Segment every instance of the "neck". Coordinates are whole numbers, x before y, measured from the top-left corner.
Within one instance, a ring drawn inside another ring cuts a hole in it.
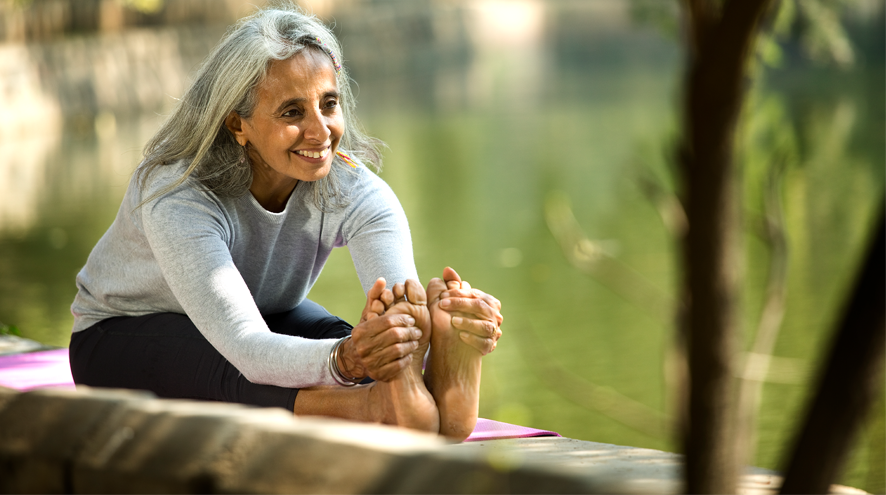
[[[296,179],[286,178],[287,179],[273,181],[266,175],[254,171],[252,184],[248,190],[262,207],[271,212],[278,213],[283,211],[288,201],[298,182]]]

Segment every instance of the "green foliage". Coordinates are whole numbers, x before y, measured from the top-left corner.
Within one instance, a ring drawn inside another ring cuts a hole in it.
[[[807,57],[816,64],[837,66],[843,68],[851,66],[856,58],[843,22],[845,16],[860,0],[781,0],[768,20],[767,25],[760,31],[757,44],[757,58],[764,66],[779,67],[784,63],[783,44],[791,42],[796,43]],[[678,39],[680,26],[680,1],[632,0],[630,6],[631,18],[636,25],[651,26],[671,38]],[[722,6],[717,1],[717,8]]]
[[[150,14],[155,13],[162,9],[165,0],[119,0],[124,6],[145,14]]]
[[[630,15],[633,22],[638,25],[648,25],[654,27],[667,36],[672,39],[677,39],[679,34],[679,17],[678,2],[673,1],[651,0],[632,0],[630,4]]]
[[[0,335],[9,335],[21,337],[21,332],[16,326],[12,325],[7,325],[0,322]]]
[[[152,14],[161,10],[164,6],[165,0],[116,0],[123,6],[145,14]],[[17,8],[24,10],[31,6],[34,2],[34,0],[13,0],[12,5]]]

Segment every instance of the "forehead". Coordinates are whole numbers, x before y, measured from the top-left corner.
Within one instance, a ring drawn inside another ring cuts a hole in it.
[[[335,69],[329,57],[325,54],[312,49],[307,48],[287,59],[271,61],[265,77],[257,87],[260,107],[263,103],[271,104],[293,98],[309,98],[313,96],[321,96],[329,91],[337,92],[337,83]]]

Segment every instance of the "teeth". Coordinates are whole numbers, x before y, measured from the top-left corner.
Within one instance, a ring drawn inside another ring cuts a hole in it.
[[[296,151],[296,153],[306,157],[317,158],[325,157],[329,151],[329,147],[320,152],[304,151]]]

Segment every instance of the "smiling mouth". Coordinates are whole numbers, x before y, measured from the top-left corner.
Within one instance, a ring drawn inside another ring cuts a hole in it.
[[[327,147],[321,151],[317,152],[318,151],[296,150],[295,153],[302,156],[310,158],[323,158],[329,154],[330,148]]]

